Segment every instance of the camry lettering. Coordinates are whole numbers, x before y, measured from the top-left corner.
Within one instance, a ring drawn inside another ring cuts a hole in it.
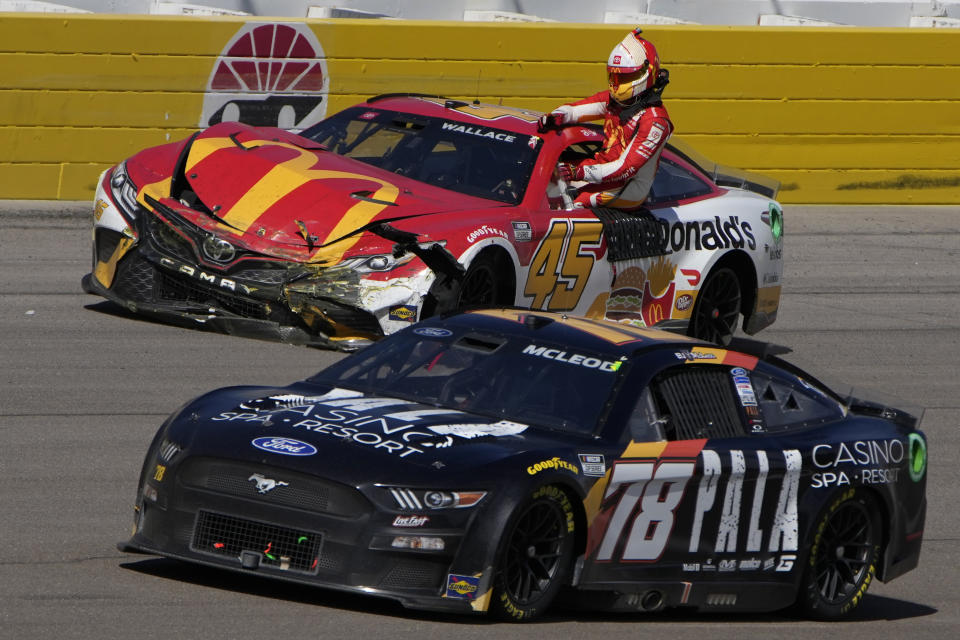
[[[166,257],[161,257],[159,262],[163,265],[178,272],[216,286],[233,291],[238,290],[238,284],[235,280],[220,277],[214,274],[209,274],[192,266],[178,263]],[[242,287],[246,290],[248,288]]]

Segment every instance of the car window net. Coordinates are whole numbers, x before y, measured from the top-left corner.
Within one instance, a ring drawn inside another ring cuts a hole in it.
[[[729,374],[722,370],[698,368],[677,372],[662,379],[657,387],[669,418],[668,432],[672,429],[672,439],[726,438],[744,435],[744,430],[733,393]]]

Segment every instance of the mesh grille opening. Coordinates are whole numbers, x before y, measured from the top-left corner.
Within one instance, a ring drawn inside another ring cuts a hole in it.
[[[119,262],[112,289],[122,298],[138,302],[149,302],[153,301],[155,281],[155,271],[152,265],[134,252],[127,256]]]
[[[269,566],[287,571],[310,574],[316,573],[322,539],[322,534],[295,529],[204,511],[199,511],[190,548],[196,552],[224,557],[239,558],[243,551],[259,553],[261,566]]]
[[[325,479],[291,472],[271,467],[259,467],[255,470],[248,465],[238,464],[201,457],[188,459],[178,473],[178,479],[188,486],[281,506],[291,507],[313,512],[354,518],[361,517],[371,511],[372,507],[364,496],[354,488]],[[262,493],[255,479],[258,473],[265,478],[283,482]]]
[[[383,588],[418,589],[433,589],[439,587],[445,575],[447,561],[401,561],[391,567],[381,580],[379,586]]]
[[[699,368],[681,372],[666,378],[660,382],[659,389],[671,418],[671,423],[675,431],[674,439],[722,438],[745,435],[733,395],[729,374],[723,371]]]
[[[161,271],[158,293],[159,300],[196,303],[220,308],[243,317],[264,319],[268,318],[269,314],[265,305],[245,298],[222,293],[214,289],[200,286],[188,280],[176,278]]]

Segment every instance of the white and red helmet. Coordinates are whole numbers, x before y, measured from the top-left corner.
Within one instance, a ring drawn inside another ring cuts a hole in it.
[[[653,44],[640,36],[641,31],[639,27],[627,35],[612,51],[608,59],[607,65],[609,92],[612,99],[622,104],[626,104],[654,86],[660,67],[659,56]]]

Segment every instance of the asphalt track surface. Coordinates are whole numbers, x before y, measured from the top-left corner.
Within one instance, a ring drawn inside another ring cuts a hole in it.
[[[794,349],[787,358],[840,380],[899,396],[927,407],[923,426],[929,438],[929,506],[920,567],[889,584],[875,583],[850,622],[821,624],[784,615],[577,614],[556,610],[538,623],[517,625],[407,611],[389,601],[297,586],[116,551],[116,542],[128,536],[141,457],[160,422],[190,397],[211,388],[240,383],[285,383],[300,379],[339,357],[332,353],[166,326],[125,316],[111,305],[81,292],[80,277],[90,269],[88,205],[0,202],[0,638],[287,638],[366,637],[431,639],[601,637],[608,639],[647,637],[692,638],[960,638],[960,448],[960,212],[957,208],[790,207],[786,208],[785,283],[779,321],[758,337]]]

